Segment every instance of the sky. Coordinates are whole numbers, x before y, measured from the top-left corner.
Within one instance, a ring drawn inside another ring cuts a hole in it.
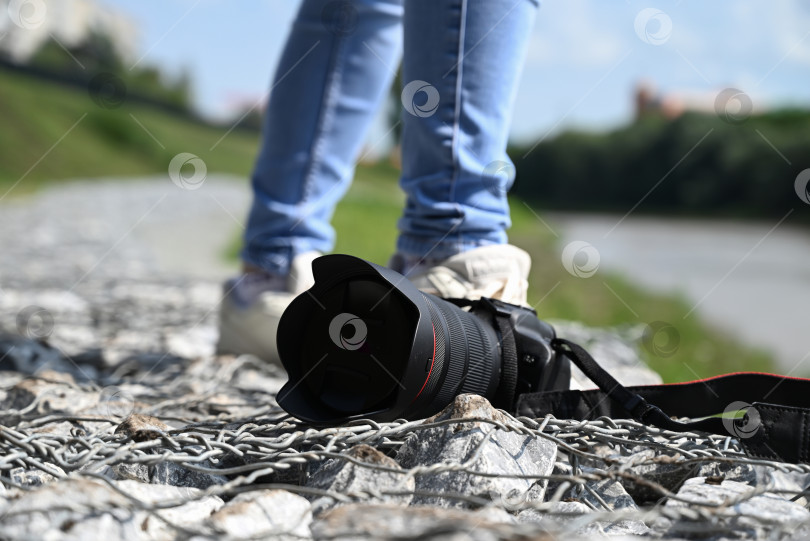
[[[781,106],[810,106],[810,2],[799,0],[704,0],[654,1],[544,0],[537,16],[516,101],[511,133],[514,142],[528,144],[566,129],[604,130],[624,124],[633,117],[633,92],[640,80],[651,81],[662,93],[682,95],[710,103],[721,90],[731,87],[744,91],[758,111]],[[256,102],[265,94],[299,0],[99,0],[131,16],[139,27],[138,55],[143,63],[156,64],[173,73],[188,69],[193,79],[195,108],[210,118],[231,118],[242,104]]]

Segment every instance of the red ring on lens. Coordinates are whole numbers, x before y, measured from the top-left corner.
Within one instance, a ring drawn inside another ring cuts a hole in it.
[[[428,382],[432,373],[433,368],[435,363],[436,343],[435,327],[432,324],[433,338],[433,353],[431,361],[431,366],[428,374],[420,390],[414,398],[411,403],[413,403],[421,394]]]

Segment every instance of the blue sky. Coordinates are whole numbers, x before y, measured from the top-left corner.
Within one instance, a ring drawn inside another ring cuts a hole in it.
[[[737,87],[749,95],[756,109],[787,105],[810,106],[810,3],[794,0],[635,1],[545,0],[539,12],[518,96],[512,130],[513,139],[528,143],[566,128],[603,129],[622,124],[633,116],[632,92],[640,79],[650,80],[662,91],[709,99],[725,87]],[[189,70],[193,78],[196,108],[212,117],[233,115],[235,104],[258,100],[266,91],[298,0],[101,0],[130,15],[140,27],[139,56],[170,71]]]

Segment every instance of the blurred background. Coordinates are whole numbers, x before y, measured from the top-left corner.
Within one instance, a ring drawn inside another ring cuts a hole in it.
[[[512,195],[513,226],[509,238],[533,255],[530,299],[543,319],[573,319],[638,335],[649,363],[669,381],[754,368],[807,376],[810,345],[805,326],[810,304],[810,25],[810,5],[798,1],[636,2],[606,3],[595,0],[546,0],[540,9],[516,102],[510,151],[518,172]],[[0,0],[0,213],[24,207],[44,194],[96,182],[98,194],[141,185],[154,196],[155,206],[122,222],[122,235],[140,240],[166,271],[195,280],[220,280],[234,273],[249,193],[248,179],[258,145],[261,117],[273,72],[298,2],[291,0],[172,0]],[[337,249],[385,264],[393,247],[402,199],[397,190],[399,87],[395,85],[369,136],[353,187],[334,216],[339,238]],[[82,226],[63,222],[59,226],[83,236]]]

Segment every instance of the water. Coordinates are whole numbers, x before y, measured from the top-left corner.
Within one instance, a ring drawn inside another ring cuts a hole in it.
[[[810,334],[808,326],[810,311],[810,231],[783,224],[777,226],[777,222],[755,222],[629,217],[616,226],[621,216],[599,215],[549,214],[549,223],[565,244],[578,239],[590,242],[600,253],[599,271],[617,271],[642,286],[661,292],[678,292],[684,295],[695,311],[683,317],[698,315],[732,332],[743,341],[772,351],[783,373],[806,376],[810,371]]]

